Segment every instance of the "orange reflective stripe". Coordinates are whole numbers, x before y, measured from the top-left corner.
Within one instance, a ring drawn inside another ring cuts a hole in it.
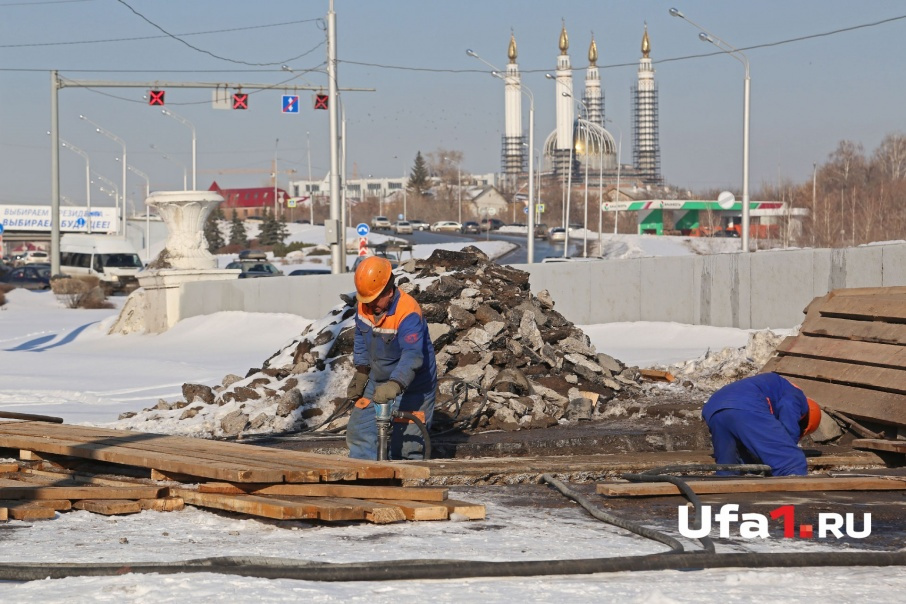
[[[371,400],[364,397],[362,397],[357,400],[355,404],[355,407],[362,409],[366,408],[371,402]]]
[[[771,401],[769,397],[766,397],[766,399],[770,413],[773,414],[773,409]]]
[[[421,411],[415,411],[411,412],[407,412],[416,417],[423,423],[424,423],[426,419],[425,417],[425,413]],[[405,418],[395,418],[393,421],[396,423],[413,423],[411,419]]]

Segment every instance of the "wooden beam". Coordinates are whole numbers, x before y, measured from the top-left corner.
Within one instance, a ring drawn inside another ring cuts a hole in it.
[[[885,292],[872,295],[836,297],[827,300],[821,307],[820,312],[822,316],[827,316],[847,318],[860,318],[896,322],[906,321],[906,305],[904,301],[906,295]]]
[[[80,500],[73,503],[73,508],[103,515],[121,515],[137,513],[142,509],[138,501],[124,500]]]
[[[212,508],[283,520],[294,519],[355,520],[364,518],[364,508],[347,505],[334,505],[312,498],[301,498],[290,500],[273,498],[269,496],[249,495],[226,495],[205,493],[179,488],[173,488],[173,495],[183,498],[186,504],[201,507]]]
[[[457,513],[466,516],[471,520],[476,520],[485,519],[486,515],[486,510],[484,505],[471,503],[463,501],[447,499],[443,503],[447,508],[449,514]]]
[[[77,486],[49,486],[25,485],[21,482],[4,479],[0,479],[0,499],[28,500],[47,499],[127,499],[156,498],[168,495],[166,487],[139,486],[127,487]]]
[[[806,319],[801,328],[800,333],[811,336],[838,338],[895,345],[906,346],[906,324],[900,323],[888,323],[876,321],[855,320],[820,316],[813,319]]]
[[[768,478],[699,480],[688,480],[687,484],[697,494],[713,494],[736,493],[842,491],[906,490],[906,477],[896,479],[855,477],[849,478],[795,477],[774,477]],[[597,492],[603,495],[628,497],[645,496],[679,495],[680,491],[675,485],[668,483],[598,483]]]
[[[906,454],[906,441],[881,439],[855,439],[852,444],[853,448],[875,450]]]
[[[151,510],[161,512],[179,511],[184,509],[185,505],[183,499],[179,497],[164,497],[166,498],[144,499],[139,499],[138,502],[142,510]]]
[[[818,359],[788,356],[772,359],[772,369],[764,369],[787,375],[806,377],[824,381],[903,394],[906,394],[906,368],[900,369],[885,368]]]
[[[407,520],[419,521],[434,520],[447,520],[449,513],[447,507],[443,504],[401,500],[372,500],[377,503],[390,504],[399,507],[403,512]]]
[[[849,363],[901,369],[906,368],[906,346],[839,339],[806,336],[801,335],[796,338],[782,342],[777,348],[777,352],[787,355],[800,356],[842,361]]]
[[[25,502],[16,506],[12,506],[2,509],[7,509],[9,519],[20,520],[38,520],[53,519],[56,515],[55,510],[51,507],[43,506],[36,502]]]
[[[205,483],[199,485],[198,491],[202,493],[275,495],[326,497],[341,497],[365,499],[379,499],[388,500],[395,499],[421,501],[444,501],[447,497],[448,489],[443,488],[406,487],[326,484],[309,485],[305,484],[290,484],[268,485],[220,483]]]

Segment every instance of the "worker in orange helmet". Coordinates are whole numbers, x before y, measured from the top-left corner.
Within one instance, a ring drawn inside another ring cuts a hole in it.
[[[816,431],[821,419],[821,410],[815,401],[807,397],[795,384],[775,373],[765,373],[746,378],[727,385],[715,392],[703,407],[702,415],[711,432],[715,461],[720,464],[761,463],[770,466],[772,476],[807,475],[806,457],[797,444],[804,436]]]
[[[421,308],[414,298],[396,287],[391,263],[385,258],[373,256],[361,261],[355,273],[357,305],[353,358],[356,371],[347,388],[347,398],[361,401],[353,408],[347,428],[347,443],[350,457],[377,460],[377,428],[374,403],[386,403],[399,398],[399,410],[424,415],[424,425],[430,427],[435,404],[436,376],[435,352]],[[417,424],[394,422],[390,445],[390,459],[415,459],[423,457],[425,444]]]

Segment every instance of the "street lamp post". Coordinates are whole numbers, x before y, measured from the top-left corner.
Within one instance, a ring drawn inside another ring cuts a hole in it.
[[[192,182],[193,186],[192,190],[197,190],[196,175],[196,130],[193,124],[185,118],[167,109],[163,109],[162,114],[170,117],[176,120],[191,129],[192,137],[192,170],[193,178]]]
[[[145,262],[151,262],[150,251],[150,207],[145,203],[146,212],[145,221],[145,249],[146,257]],[[150,180],[148,175],[131,165],[128,165],[127,169],[145,180],[146,185],[145,190],[145,199],[147,200],[150,195]]]
[[[744,91],[743,124],[743,162],[742,239],[741,244],[743,252],[749,252],[750,209],[749,204],[749,134],[750,112],[750,75],[749,62],[745,54],[725,41],[707,31],[701,26],[687,18],[682,12],[675,8],[670,8],[668,12],[672,16],[681,18],[700,30],[699,38],[703,41],[713,44],[723,52],[739,60],[745,68]]]
[[[91,219],[91,196],[90,192],[91,188],[90,171],[90,160],[88,154],[81,149],[61,139],[61,146],[70,150],[78,154],[84,158],[86,163],[86,200],[87,222],[87,233],[92,234]]]
[[[533,92],[519,81],[519,89],[521,93],[528,96],[530,102],[529,113],[529,160],[528,175],[529,183],[527,223],[527,263],[531,265],[534,261],[534,231],[536,207],[534,185],[534,157],[532,151],[534,147],[534,97]],[[466,50],[467,54],[481,61],[493,69],[492,76],[497,77],[506,81],[497,68],[483,59],[472,50]]]
[[[109,179],[97,173],[95,173],[98,179],[113,189],[113,191],[107,190],[100,186],[100,190],[108,195],[113,194],[116,208],[119,212],[119,205],[120,195],[119,188]],[[123,205],[122,212],[125,217],[125,200],[123,196]]]
[[[585,169],[584,196],[584,223],[583,228],[584,232],[583,245],[583,257],[587,257],[588,225],[588,169],[589,159],[588,140],[589,140],[587,127],[586,126],[585,149],[585,161],[584,159]],[[586,104],[582,100],[574,98],[570,92],[561,92],[562,96],[572,98],[584,108],[586,117],[590,113]],[[603,144],[602,147],[602,156],[601,161],[603,164]]]
[[[86,121],[94,126],[97,132],[114,141],[122,146],[122,189],[124,195],[126,188],[127,155],[125,142],[119,137],[103,128],[83,115],[79,115],[80,119]],[[122,219],[122,232],[123,238],[127,238],[126,227],[126,221],[125,198],[123,198]]]
[[[616,193],[617,201],[619,201],[620,193],[621,158],[622,138],[622,131],[620,127],[615,124],[612,120],[606,120],[613,124],[618,130],[620,135],[618,147],[618,162],[616,188]],[[619,210],[615,210],[615,215],[614,234],[618,234],[618,224]],[[601,237],[600,228],[599,229],[599,241]]]
[[[307,132],[307,151],[308,173],[308,188],[310,212],[310,225],[314,225],[314,198],[312,180],[311,161],[310,132]]]

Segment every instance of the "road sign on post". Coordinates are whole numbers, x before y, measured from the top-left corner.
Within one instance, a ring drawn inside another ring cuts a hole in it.
[[[282,113],[297,114],[299,113],[299,95],[282,95]]]
[[[356,227],[356,231],[359,236],[367,239],[367,237],[370,232],[370,228],[368,224],[364,223],[359,223]]]
[[[359,248],[358,255],[363,256],[367,255],[367,249],[368,237],[360,237],[359,244]]]
[[[316,94],[314,98],[314,109],[321,110],[329,110],[329,94]]]
[[[234,93],[232,96],[233,101],[232,108],[235,110],[248,110],[248,93]]]
[[[164,90],[149,90],[149,96],[148,98],[150,106],[164,106],[165,92]]]

